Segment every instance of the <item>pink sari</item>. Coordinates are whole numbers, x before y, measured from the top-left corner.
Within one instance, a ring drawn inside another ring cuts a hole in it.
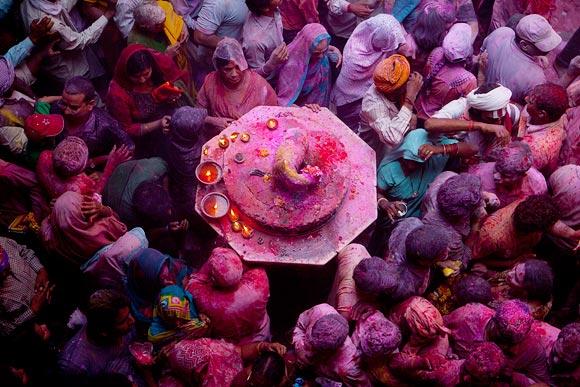
[[[118,240],[127,230],[126,226],[118,220],[116,214],[105,216],[94,216],[89,219],[85,218],[81,211],[82,195],[77,192],[64,192],[56,201],[52,212],[42,223],[40,233],[45,247],[50,251],[76,264],[82,264],[101,248]]]

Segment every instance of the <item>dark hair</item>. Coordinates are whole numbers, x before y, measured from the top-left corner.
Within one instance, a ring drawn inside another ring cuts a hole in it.
[[[460,307],[469,303],[480,303],[485,305],[492,301],[492,292],[490,283],[484,279],[475,275],[467,275],[459,280],[454,287],[454,291],[456,298],[456,306]]]
[[[566,358],[561,360],[571,365],[576,365],[580,360],[580,322],[575,322],[567,325],[563,327],[558,336],[558,339],[556,343],[566,355]]]
[[[150,68],[152,69],[152,73],[151,78],[154,85],[159,85],[163,83],[164,79],[163,75],[161,71],[158,67],[156,62],[153,56],[149,51],[145,50],[141,50],[134,53],[128,58],[126,66],[126,73],[130,76],[134,76]]]
[[[356,288],[365,293],[373,295],[378,295],[386,291],[395,289],[398,276],[396,271],[394,272],[388,263],[384,259],[377,257],[369,257],[361,260],[354,269],[353,274],[353,278]]]
[[[229,59],[219,58],[217,57],[213,59],[217,68],[220,69],[226,66],[230,63],[230,61]]]
[[[447,32],[447,23],[451,17],[455,18],[455,14],[451,15],[450,12],[438,12],[433,8],[422,10],[419,14],[412,34],[418,47],[427,52],[442,45],[443,40]]]
[[[500,84],[498,83],[485,83],[480,86],[474,91],[474,94],[486,94],[492,90],[496,89],[496,88],[500,87]]]
[[[511,15],[507,22],[506,26],[514,31],[515,31],[517,26],[522,18],[526,16],[526,15],[519,13],[518,13]]]
[[[525,262],[524,288],[526,291],[529,299],[534,300],[539,300],[543,302],[550,300],[553,288],[553,273],[551,267],[544,261],[536,259],[532,259]]]
[[[89,79],[79,76],[71,78],[65,82],[64,89],[63,91],[69,94],[76,95],[80,94],[84,95],[84,101],[92,101],[96,99],[96,92],[94,87],[92,83]]]
[[[565,113],[569,106],[569,102],[566,90],[562,86],[551,83],[547,83],[545,84],[537,85],[530,93],[534,98],[534,104],[540,109],[546,112],[549,118],[549,122],[553,122],[559,119]]]
[[[263,14],[262,10],[269,7],[269,6],[272,1],[273,0],[246,0],[246,4],[248,8],[251,12],[257,16],[262,16]]]
[[[513,218],[515,227],[519,232],[528,233],[542,231],[546,231],[558,221],[559,217],[559,211],[551,197],[547,195],[531,195],[522,202],[518,204],[514,211]]]
[[[130,305],[128,298],[123,294],[115,290],[109,289],[101,289],[93,293],[89,298],[88,304],[85,313],[87,321],[87,332],[95,336],[102,332],[112,332],[117,324],[118,315],[120,310]]]
[[[171,215],[173,208],[169,194],[163,186],[156,182],[144,181],[135,189],[132,200],[133,208],[137,214],[141,224],[148,228],[160,227],[168,224],[171,220]]]
[[[479,177],[468,173],[462,173],[451,177],[441,185],[437,194],[437,202],[439,207],[439,211],[447,218],[453,220],[463,219],[470,216],[478,208],[481,203],[482,198],[481,187],[481,181]]]
[[[286,366],[283,357],[277,353],[268,351],[260,354],[253,363],[252,367],[251,376],[249,380],[249,385],[258,387],[259,386],[268,387],[280,385],[284,380]]]
[[[448,233],[444,228],[433,225],[423,225],[412,231],[408,235],[405,241],[406,257],[407,261],[416,264],[425,264],[430,265],[440,259],[442,254],[449,248],[450,241]]]

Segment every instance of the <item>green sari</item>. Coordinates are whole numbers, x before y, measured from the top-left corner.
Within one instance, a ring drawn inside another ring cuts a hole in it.
[[[404,201],[407,206],[407,213],[404,217],[419,217],[421,202],[429,186],[444,169],[450,156],[439,154],[433,156],[426,161],[419,157],[418,152],[420,147],[425,144],[432,144],[429,139],[428,132],[423,129],[417,129],[409,132],[404,139],[401,145],[387,154],[380,163],[377,173],[377,182],[379,187],[390,201]],[[421,167],[412,172],[408,176],[404,174],[399,159],[410,160],[421,164]],[[458,141],[443,138],[440,143],[445,145],[454,143]]]

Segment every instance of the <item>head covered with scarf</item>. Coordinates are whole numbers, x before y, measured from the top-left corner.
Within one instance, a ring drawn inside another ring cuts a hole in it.
[[[422,145],[430,143],[428,132],[423,129],[416,129],[409,132],[405,137],[400,145],[385,156],[382,161],[381,165],[401,158],[419,163],[425,163],[425,160],[419,156],[419,149]]]
[[[63,178],[74,176],[84,171],[88,160],[89,154],[88,148],[85,142],[81,138],[73,136],[68,136],[56,146],[53,152],[53,165],[56,173]]]
[[[364,316],[358,321],[352,337],[353,342],[361,351],[366,358],[376,358],[389,355],[400,345],[402,338],[400,330],[398,326],[389,320],[379,311],[374,312]]]
[[[534,319],[530,312],[528,305],[519,300],[508,300],[501,303],[496,309],[496,313],[492,319],[498,337],[501,341],[513,344],[520,342],[526,337],[532,326]]]
[[[408,61],[403,55],[395,54],[386,59],[382,60],[376,67],[373,74],[373,79],[376,89],[385,94],[391,93],[401,88],[408,80],[410,73],[410,65]]]
[[[474,210],[478,209],[482,199],[481,182],[480,178],[474,175],[466,173],[463,173],[449,178],[440,188],[437,194],[437,204],[442,214],[447,218],[453,220],[462,220],[470,217]]]
[[[215,69],[217,70],[230,62],[234,62],[242,72],[248,69],[248,65],[243,52],[241,44],[236,39],[225,37],[218,44],[214,52],[212,59]]]
[[[349,334],[349,326],[347,320],[342,316],[338,314],[329,314],[322,317],[313,324],[308,336],[309,343],[315,351],[322,351],[324,352],[336,350],[342,346]]]
[[[465,60],[471,57],[473,53],[473,46],[471,42],[471,33],[472,35],[471,27],[465,23],[455,23],[450,29],[443,40],[442,46],[444,51],[445,58],[450,62],[457,62]]]
[[[325,40],[329,46],[331,37],[323,25],[316,23],[311,23],[304,26],[292,42],[288,45],[289,59],[280,69],[276,89],[280,106],[289,106],[295,103],[301,95],[307,95],[303,103],[317,103],[322,106],[328,106],[330,91],[330,62],[327,54],[317,61],[312,61],[312,53],[319,44]]]
[[[424,298],[414,296],[409,302],[403,316],[406,327],[415,341],[430,341],[442,336],[449,334],[450,332],[444,325],[443,319],[440,313],[434,305]]]
[[[0,144],[7,147],[11,153],[16,154],[20,154],[26,150],[28,143],[28,139],[23,128],[15,126],[5,126],[0,128]]]
[[[208,260],[209,272],[214,284],[218,287],[223,288],[232,288],[239,284],[243,273],[243,267],[241,259],[234,250],[227,248],[222,248],[218,247],[213,250]]]
[[[171,118],[171,130],[169,135],[172,143],[188,148],[199,143],[199,140],[203,137],[202,132],[205,118],[207,117],[207,110],[199,108],[194,108],[189,106],[185,106],[177,109],[173,114]],[[200,156],[196,154],[198,160]]]

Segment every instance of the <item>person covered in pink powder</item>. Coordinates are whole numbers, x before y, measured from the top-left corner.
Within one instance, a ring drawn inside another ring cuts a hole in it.
[[[458,23],[453,25],[443,40],[442,46],[434,49],[429,56],[424,71],[424,86],[417,101],[418,117],[422,119],[428,119],[448,103],[460,97],[464,97],[477,87],[477,78],[464,67],[471,62],[473,51],[471,35],[471,27],[465,23]]]
[[[393,308],[389,316],[391,320],[400,327],[403,335],[407,340],[400,352],[393,355],[390,366],[396,376],[411,384],[430,382],[440,385],[447,385],[462,362],[448,358],[450,351],[448,334],[451,332],[445,327],[443,319],[439,311],[428,301],[421,297],[412,297]]]
[[[558,337],[552,348],[549,360],[550,369],[552,380],[557,386],[576,386],[580,384],[580,323],[575,322],[564,326],[558,335]]]
[[[580,166],[571,164],[559,168],[549,177],[549,184],[553,200],[559,209],[560,219],[570,230],[580,230],[580,195],[577,194],[580,192]],[[565,251],[571,252],[578,248],[578,244],[573,238],[568,238],[560,236],[551,236],[551,239],[561,248]]]
[[[489,322],[495,315],[495,311],[489,307],[479,303],[469,303],[453,311],[444,318],[445,325],[450,331],[450,343],[454,353],[463,358],[467,357],[476,348],[483,343],[487,341],[486,333],[486,329]]]
[[[481,179],[483,191],[494,193],[499,199],[500,208],[508,205],[517,200],[523,199],[531,195],[539,195],[546,194],[548,190],[546,180],[542,174],[536,169],[532,167],[533,163],[533,158],[531,149],[526,143],[515,141],[507,146],[499,149],[493,156],[496,162],[490,162],[473,165],[469,167],[469,173],[477,176]]]
[[[208,260],[197,273],[193,273],[185,281],[185,288],[195,297],[198,310],[210,318],[213,337],[226,339],[234,343],[242,344],[267,340],[270,338],[270,321],[266,308],[269,297],[269,283],[265,270],[261,268],[245,269],[239,256],[232,250],[228,248],[215,248]]]
[[[526,97],[527,104],[521,115],[519,124],[518,137],[530,146],[533,157],[533,166],[547,177],[557,168],[559,157],[566,135],[564,127],[566,120],[566,110],[568,106],[568,97],[565,89],[559,85],[551,84],[542,84],[535,87]]]
[[[293,332],[292,342],[295,350],[298,363],[304,366],[312,368],[316,374],[347,385],[366,386],[372,386],[367,375],[360,369],[360,354],[349,336],[349,328],[348,321],[343,317],[331,306],[327,304],[319,304],[301,313]]]
[[[514,373],[513,377],[515,385],[527,385],[535,383],[550,383],[550,376],[548,368],[548,357],[560,331],[546,323],[534,321],[527,305],[519,300],[508,300],[499,305],[494,316],[486,327],[486,337],[500,346],[509,357]]]

